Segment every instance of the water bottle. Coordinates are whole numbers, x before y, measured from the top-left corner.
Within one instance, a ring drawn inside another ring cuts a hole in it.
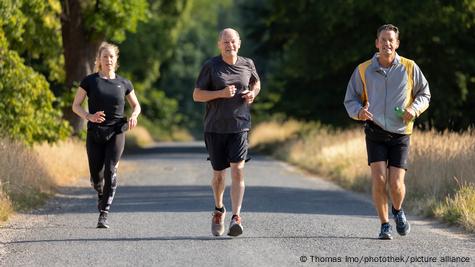
[[[401,107],[397,106],[394,108],[394,110],[395,112],[398,117],[402,117],[405,112],[405,109]]]

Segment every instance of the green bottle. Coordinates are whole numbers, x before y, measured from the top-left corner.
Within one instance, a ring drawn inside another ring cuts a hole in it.
[[[397,105],[394,109],[395,112],[398,117],[402,117],[405,112],[405,109],[398,106]]]

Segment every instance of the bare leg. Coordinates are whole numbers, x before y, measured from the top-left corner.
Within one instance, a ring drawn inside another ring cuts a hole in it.
[[[405,196],[406,190],[404,181],[405,173],[406,171],[403,169],[391,166],[389,169],[389,179],[391,194],[392,201],[393,205],[396,210],[400,210],[402,208],[402,204]]]
[[[214,195],[215,205],[215,207],[220,208],[224,207],[223,200],[223,196],[225,188],[225,182],[226,170],[222,170],[220,171],[213,171],[212,187]]]
[[[388,215],[388,193],[386,190],[387,173],[387,169],[386,162],[382,161],[374,162],[370,164],[372,180],[372,193],[374,204],[378,214],[381,223],[385,223],[389,222]]]
[[[240,212],[243,200],[244,193],[245,189],[244,176],[244,165],[245,163],[246,162],[242,161],[238,163],[231,163],[231,173],[232,179],[231,190],[231,194],[232,210],[233,214],[240,215]]]

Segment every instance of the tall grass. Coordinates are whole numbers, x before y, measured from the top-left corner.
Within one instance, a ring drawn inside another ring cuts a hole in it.
[[[83,141],[76,139],[71,139],[67,141],[63,141],[56,144],[50,144],[44,143],[40,145],[35,145],[34,150],[41,167],[45,169],[50,178],[50,182],[55,186],[67,186],[75,183],[81,177],[88,176],[88,163],[85,145]]]
[[[24,145],[4,139],[0,139],[0,220],[3,221],[15,210],[19,211],[36,207],[42,205],[48,197],[53,193],[56,186],[63,186],[74,182],[77,177],[85,176],[87,172],[87,162],[83,143],[76,141],[72,141],[62,142],[56,145],[51,146],[46,144],[37,146],[33,148],[25,147]]]
[[[141,126],[138,126],[133,129],[127,132],[126,133],[126,147],[132,149],[143,148],[153,143],[154,141],[151,135],[147,129]]]
[[[407,194],[406,199],[407,208],[418,213],[442,218],[451,223],[455,220],[447,220],[447,214],[454,212],[455,206],[462,211],[457,212],[460,216],[456,221],[471,231],[475,231],[475,213],[467,207],[475,207],[475,167],[473,163],[475,158],[475,137],[469,133],[462,134],[452,133],[420,132],[416,131],[411,138],[411,148],[409,158],[409,169],[406,175]],[[300,123],[295,121],[290,122],[264,122],[253,129],[250,136],[250,144],[259,149],[270,151],[274,156],[335,181],[346,188],[370,193],[371,187],[370,171],[367,163],[366,148],[362,129],[357,129],[341,131],[315,124]]]
[[[54,144],[45,144],[36,145],[32,148],[6,139],[0,139],[0,221],[6,221],[12,212],[17,211],[25,210],[41,206],[49,196],[53,194],[56,188],[60,186],[73,186],[77,184],[79,177],[88,177],[88,163],[85,145],[83,141],[76,139],[72,139]],[[148,131],[144,128],[138,127],[132,131],[126,133],[126,142],[133,147],[143,147],[153,142]],[[121,170],[131,170],[133,166],[126,164],[121,164]]]

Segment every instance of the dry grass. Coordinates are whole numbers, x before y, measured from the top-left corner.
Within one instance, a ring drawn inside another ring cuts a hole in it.
[[[367,165],[364,138],[363,133],[357,130],[347,131],[342,131],[334,130],[315,124],[307,124],[291,121],[288,123],[281,123],[273,121],[259,124],[252,131],[250,135],[250,145],[271,153],[278,158],[289,162],[307,170],[332,179],[337,180],[339,184],[345,187],[359,190],[363,190],[369,178],[369,169],[363,167]]]
[[[367,165],[364,139],[360,131],[339,131],[320,128],[320,129],[301,135],[298,139],[291,142],[288,155],[290,162],[303,167],[308,170],[313,171],[318,170],[319,174],[326,177],[330,177],[346,188],[352,188],[363,192],[369,178],[369,169],[364,167]]]
[[[11,211],[11,207],[17,210],[25,209],[28,207],[34,207],[42,204],[48,194],[52,192],[54,184],[51,176],[41,162],[39,156],[28,148],[21,144],[12,142],[1,138],[0,143],[0,180],[2,184],[2,211],[6,212],[0,215],[1,218],[6,219]]]
[[[12,213],[13,212],[13,208],[10,199],[4,190],[2,185],[0,182],[0,223],[1,221],[5,221],[8,219],[8,215]]]
[[[154,141],[151,135],[147,130],[146,128],[139,126],[138,126],[133,129],[129,131],[126,132],[126,146],[129,148],[143,148],[153,143]]]
[[[71,183],[75,183],[77,178],[87,175],[87,162],[84,143],[77,141],[67,141],[54,145],[43,144],[30,148],[18,143],[13,142],[4,139],[0,139],[0,221],[5,221],[13,211],[29,209],[42,205],[47,198],[54,192],[56,186],[70,185]]]
[[[446,133],[441,134],[433,132],[417,132],[411,137],[410,168],[406,177],[406,183],[411,187],[418,188],[418,196],[422,193],[440,198],[459,189],[459,183],[475,183],[475,167],[473,163],[475,158],[475,140],[474,136],[470,134]]]
[[[193,137],[188,130],[178,128],[174,130],[171,137],[173,141],[182,142],[188,141],[192,141],[194,139]]]
[[[461,186],[459,190],[452,196],[446,197],[444,201],[437,204],[434,209],[434,213],[437,217],[442,218],[451,223],[459,224],[468,229],[472,232],[475,232],[475,185],[471,184]]]
[[[82,177],[88,177],[88,161],[84,142],[76,139],[66,140],[53,145],[45,143],[40,145],[36,145],[32,148],[4,139],[0,139],[0,221],[6,221],[10,214],[15,211],[30,209],[42,205],[47,198],[53,193],[56,187],[61,186],[70,186],[78,183],[78,179]],[[144,146],[154,141],[152,139],[146,130],[139,127],[128,133],[128,135],[133,137],[136,143]],[[133,166],[126,164],[121,164],[121,171],[133,169]]]
[[[52,179],[53,184],[56,186],[67,186],[76,182],[78,178],[83,177],[88,175],[88,165],[86,150],[84,142],[77,139],[71,139],[67,141],[63,141],[53,145],[45,143],[34,147],[34,151],[37,153],[39,161],[46,170]]]
[[[260,124],[252,130],[249,142],[249,146],[265,145],[283,141],[287,140],[291,137],[298,131],[302,129],[303,124],[295,120],[290,120],[284,122],[272,121],[265,123]]]
[[[446,219],[445,214],[453,212],[456,206],[461,210],[456,213],[461,215],[457,221],[471,231],[475,231],[475,212],[467,207],[475,207],[474,193],[475,177],[475,139],[472,134],[466,134],[426,132],[415,132],[411,138],[411,147],[409,159],[409,169],[406,176],[407,193],[406,204],[412,211],[427,215],[433,215]],[[370,172],[367,162],[366,150],[363,130],[359,129],[341,131],[295,122],[287,129],[286,123],[272,122],[266,122],[255,127],[250,136],[250,143],[255,147],[268,151],[279,158],[292,163],[305,169],[333,180],[345,187],[355,190],[370,192]],[[460,184],[466,185],[461,188]]]

